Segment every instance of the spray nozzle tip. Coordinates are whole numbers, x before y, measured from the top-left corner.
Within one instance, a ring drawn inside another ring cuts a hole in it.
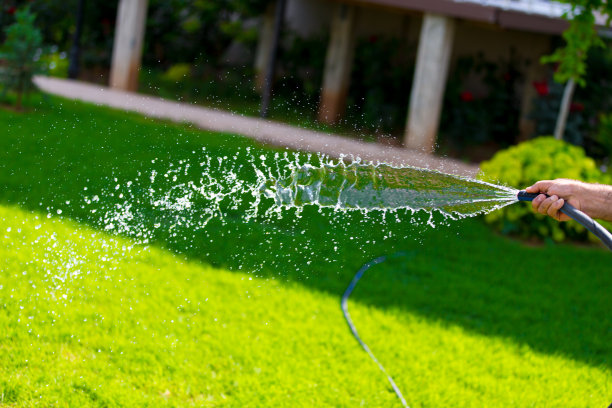
[[[531,201],[539,195],[541,193],[528,193],[524,190],[520,190],[517,195],[517,199],[520,201]]]

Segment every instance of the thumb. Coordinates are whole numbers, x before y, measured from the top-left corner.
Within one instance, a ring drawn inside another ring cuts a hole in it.
[[[550,187],[553,183],[553,181],[549,180],[543,180],[537,182],[533,185],[526,188],[525,191],[529,193],[546,193]]]

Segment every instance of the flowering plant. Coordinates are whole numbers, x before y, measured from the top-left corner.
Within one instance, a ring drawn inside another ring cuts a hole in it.
[[[504,147],[513,143],[518,133],[519,113],[519,99],[515,90],[521,78],[519,68],[523,63],[514,54],[508,60],[497,63],[485,60],[483,55],[473,57],[465,57],[458,59],[455,69],[448,81],[445,96],[440,129],[440,140],[443,149],[452,154],[468,154],[474,145],[482,145],[491,144],[497,147]],[[475,77],[481,79],[484,84],[483,89],[473,90],[465,86],[469,79]]]
[[[536,91],[539,96],[544,97],[548,96],[550,92],[549,85],[548,87],[548,83],[545,79],[541,81],[534,81],[532,84]]]
[[[532,111],[529,116],[535,123],[535,135],[552,134],[554,133],[563,94],[564,86],[556,82],[547,80],[532,82],[538,96],[534,99]],[[584,145],[584,105],[580,102],[573,102],[570,108],[563,139],[575,145]]]

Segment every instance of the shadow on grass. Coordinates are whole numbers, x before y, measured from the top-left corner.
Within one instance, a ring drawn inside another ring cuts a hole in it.
[[[299,218],[290,212],[281,219],[260,219],[245,223],[242,217],[243,208],[227,209],[224,222],[213,220],[204,229],[175,231],[160,228],[153,242],[171,250],[214,265],[254,272],[259,276],[295,281],[308,287],[340,296],[355,272],[363,263],[382,254],[399,254],[369,271],[358,287],[353,299],[382,308],[404,311],[460,326],[483,335],[505,337],[543,353],[566,356],[592,365],[612,367],[612,348],[609,341],[612,331],[608,293],[612,283],[609,254],[601,250],[560,245],[532,248],[494,235],[478,220],[462,220],[433,229],[425,225],[425,216],[403,217],[323,212],[308,207]],[[0,110],[0,121],[6,130],[0,142],[0,201],[36,211],[54,211],[61,208],[64,215],[98,228],[102,227],[99,214],[91,214],[90,208],[82,204],[84,195],[111,191],[114,185],[147,174],[153,169],[165,169],[181,160],[201,158],[203,145],[209,155],[221,157],[249,148],[255,157],[271,152],[240,137],[210,133],[72,102],[52,98],[39,104],[36,112],[23,115]],[[101,201],[109,205],[118,202],[118,196],[101,195]],[[244,166],[240,177],[252,178],[249,166]],[[196,171],[188,177],[199,177]]]

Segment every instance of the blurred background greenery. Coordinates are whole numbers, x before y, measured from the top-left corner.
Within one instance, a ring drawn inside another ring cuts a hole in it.
[[[581,149],[553,149],[546,155],[522,154],[522,160],[504,150],[526,140],[518,135],[521,109],[520,91],[528,69],[539,62],[526,59],[511,47],[507,57],[495,60],[480,52],[458,57],[447,81],[437,150],[438,154],[478,163],[496,156],[491,163],[482,165],[486,179],[519,188],[531,183],[539,177],[554,177],[572,171],[561,165],[548,166],[553,170],[516,179],[515,173],[518,167],[526,175],[534,166],[543,170],[547,163],[565,163],[565,154],[572,154],[573,166],[579,169],[587,156],[593,161],[597,175],[588,180],[607,182],[612,151],[612,83],[608,78],[612,68],[612,52],[608,40],[604,40],[604,47],[590,48],[584,87],[578,87],[571,105],[564,139]],[[258,35],[258,21],[268,1],[226,0],[222,1],[150,0],[149,5],[139,91],[169,99],[190,102],[252,116],[259,113],[261,95],[255,90],[253,62]],[[281,44],[275,93],[271,108],[271,118],[295,125],[371,141],[400,144],[404,126],[417,46],[405,37],[382,35],[361,36],[357,40],[345,118],[336,125],[328,125],[316,120],[329,33],[319,32],[305,36],[285,26]],[[21,56],[21,63],[14,58],[20,43],[10,39],[22,3],[6,0],[1,7],[0,20],[2,43],[0,69],[4,85],[0,96],[6,103],[21,101],[19,84],[23,82],[13,72],[42,73],[62,77],[67,76],[79,1],[75,0],[30,1],[27,6],[33,15],[25,31],[30,33],[29,54]],[[117,2],[107,2],[95,5],[85,4],[81,38],[80,79],[107,84],[117,10]],[[553,134],[564,86],[553,81],[552,66],[546,77],[531,83],[535,96],[529,117],[534,122],[534,130],[526,139]],[[507,210],[494,217],[503,217],[498,229],[504,233],[543,237],[549,233],[558,241],[566,238],[585,239],[587,234],[562,233],[545,220],[527,216],[506,216],[517,210]],[[228,61],[228,48],[241,46],[242,62]],[[482,79],[477,93],[469,86],[474,77]],[[552,37],[555,46],[562,45],[560,37]],[[527,235],[520,226],[533,226]]]

